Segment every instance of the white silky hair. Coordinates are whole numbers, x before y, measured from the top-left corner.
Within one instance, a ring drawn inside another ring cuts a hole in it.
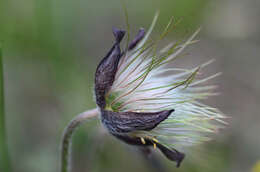
[[[120,61],[114,82],[108,94],[109,95],[115,95],[113,100],[107,103],[111,106],[119,104],[115,110],[124,112],[128,111],[139,112],[155,112],[173,109],[175,110],[167,119],[160,123],[157,127],[150,131],[139,131],[134,134],[139,137],[148,137],[155,138],[161,143],[167,146],[189,146],[210,140],[209,134],[217,131],[227,123],[223,120],[226,116],[216,108],[211,107],[200,102],[198,100],[206,99],[210,96],[217,94],[212,91],[218,86],[214,85],[201,85],[221,74],[219,73],[198,80],[196,77],[200,70],[215,61],[211,60],[199,66],[192,69],[173,68],[168,64],[178,58],[185,48],[190,44],[194,43],[195,36],[200,32],[199,28],[188,40],[183,43],[172,43],[167,46],[157,53],[157,42],[148,40],[158,18],[158,14],[156,14],[151,26],[142,40],[137,45],[134,49],[127,51]]]

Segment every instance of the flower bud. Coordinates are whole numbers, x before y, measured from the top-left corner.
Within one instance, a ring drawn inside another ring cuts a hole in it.
[[[205,78],[200,79],[196,78],[198,71],[212,62],[212,61],[207,62],[193,69],[184,69],[172,66],[172,62],[177,59],[186,46],[195,42],[193,40],[198,33],[199,29],[186,41],[182,43],[178,42],[170,44],[161,50],[157,52],[158,44],[162,38],[166,36],[170,28],[171,22],[167,25],[166,29],[157,40],[148,41],[149,37],[157,19],[157,14],[150,28],[145,35],[143,27],[125,49],[126,52],[122,53],[120,47],[120,43],[125,35],[125,31],[114,28],[113,33],[115,37],[115,42],[112,48],[99,64],[96,71],[95,78],[95,84],[96,102],[100,109],[102,122],[111,134],[128,144],[139,146],[152,146],[159,149],[167,158],[177,163],[178,168],[185,155],[172,147],[182,148],[185,146],[195,145],[209,140],[209,133],[213,133],[217,131],[225,125],[225,115],[217,109],[204,104],[199,101],[215,94],[211,92],[216,86],[206,86],[201,84],[219,75],[219,73]]]

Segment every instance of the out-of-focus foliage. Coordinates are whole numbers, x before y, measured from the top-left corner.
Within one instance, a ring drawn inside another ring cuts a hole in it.
[[[3,171],[9,171],[11,166],[10,163],[9,155],[7,146],[6,135],[5,117],[5,113],[4,106],[5,108],[4,97],[4,76],[3,71],[4,71],[3,67],[2,58],[2,53],[1,44],[0,47],[0,170]]]
[[[78,113],[95,106],[93,98],[93,83],[95,68],[100,59],[104,56],[112,45],[113,39],[111,31],[113,27],[125,28],[124,12],[119,0],[102,0],[98,1],[90,0],[29,0],[25,1],[13,0],[0,0],[0,39],[3,43],[6,89],[5,93],[8,143],[15,172],[46,172],[58,170],[59,147],[62,130],[71,118]],[[188,56],[180,59],[176,64],[191,68],[214,57],[217,61],[202,72],[212,74],[220,71],[224,74],[211,83],[219,85],[220,96],[212,98],[206,102],[216,106],[231,117],[229,127],[224,130],[212,141],[186,153],[186,159],[178,171],[189,172],[228,172],[232,171],[241,172],[250,171],[260,157],[260,124],[259,106],[260,102],[259,58],[260,50],[260,23],[258,17],[260,13],[260,4],[258,0],[218,0],[213,1],[205,0],[130,0],[126,2],[129,15],[130,29],[133,36],[140,27],[148,28],[156,10],[160,10],[160,16],[153,35],[158,36],[173,15],[176,20],[181,19],[174,32],[169,35],[165,42],[184,37],[202,25],[202,33],[197,38],[201,40],[186,50]],[[93,121],[87,125],[83,127],[75,134],[73,148],[73,171],[109,172],[134,171],[152,171],[153,167],[133,148],[125,145],[109,135],[101,129],[99,121]],[[169,171],[177,171],[174,164],[158,154],[163,166]]]

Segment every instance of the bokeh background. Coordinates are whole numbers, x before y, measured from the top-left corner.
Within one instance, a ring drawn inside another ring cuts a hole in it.
[[[113,40],[111,31],[112,27],[126,28],[123,8],[119,0],[54,0],[0,0],[0,39],[2,43],[4,59],[6,113],[8,141],[14,172],[51,172],[58,171],[60,141],[63,129],[69,121],[77,114],[88,109],[96,107],[93,98],[93,83],[95,69],[98,63],[111,47]],[[194,172],[250,172],[260,159],[260,116],[259,112],[260,98],[260,0],[254,0],[139,0],[130,0],[125,2],[128,10],[130,27],[132,36],[140,27],[148,28],[157,9],[161,12],[153,35],[158,36],[173,15],[176,20],[181,19],[175,30],[167,38],[165,43],[178,38],[187,36],[202,25],[202,30],[197,38],[201,41],[186,49],[187,57],[180,60],[178,64],[189,68],[213,58],[217,60],[203,71],[210,75],[220,71],[224,74],[213,81],[219,85],[218,91],[221,95],[207,100],[207,104],[216,106],[232,118],[228,120],[230,125],[216,136],[214,140],[201,146],[198,152],[187,154],[187,158],[179,169],[175,169],[175,164],[170,162],[158,153],[158,158],[165,171]],[[94,120],[80,128],[74,136],[73,143],[73,161],[72,168],[74,172],[109,172],[156,171],[152,164],[146,161],[135,149],[120,142],[106,133],[98,120]]]

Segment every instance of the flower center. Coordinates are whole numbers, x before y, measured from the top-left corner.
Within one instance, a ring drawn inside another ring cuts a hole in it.
[[[115,101],[118,96],[119,98],[120,92],[112,92],[108,94],[108,96],[107,94],[105,98],[106,100],[106,105],[105,109],[108,110],[116,112],[119,112],[119,109],[120,109],[120,111],[122,111],[122,108],[121,110],[120,108],[121,106],[124,102],[122,101],[116,101],[115,103]]]

